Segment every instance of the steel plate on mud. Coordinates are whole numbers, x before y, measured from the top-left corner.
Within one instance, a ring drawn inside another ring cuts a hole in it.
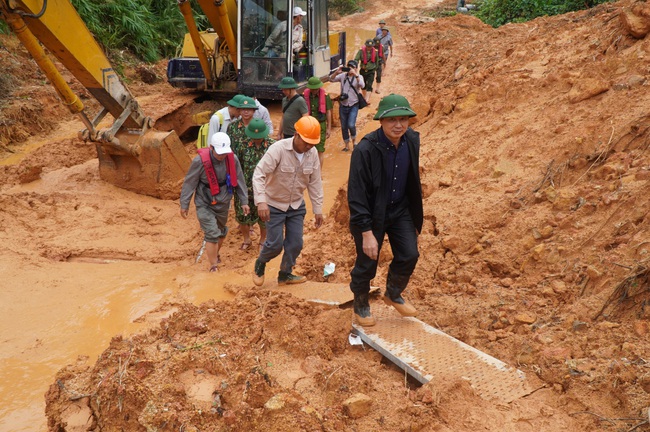
[[[278,291],[286,292],[312,303],[337,307],[353,301],[353,296],[348,284],[341,284],[310,281],[299,284],[291,285],[273,286],[272,289]],[[379,287],[371,287],[371,294],[379,291]]]
[[[462,379],[467,380],[478,395],[485,399],[493,399],[507,403],[531,393],[524,373],[487,354],[476,349],[415,318],[403,318],[392,308],[372,304],[372,313],[378,323],[374,326],[365,328],[353,323],[354,332],[366,343],[403,369],[414,378],[424,384],[432,380],[445,380]]]

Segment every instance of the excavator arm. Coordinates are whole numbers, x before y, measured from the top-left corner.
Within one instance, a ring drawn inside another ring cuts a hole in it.
[[[175,132],[159,132],[150,130],[155,121],[145,115],[134,97],[120,79],[102,50],[72,5],[69,0],[0,0],[0,14],[28,50],[54,87],[71,113],[78,115],[86,128],[81,134],[83,139],[95,142],[97,147],[101,177],[119,187],[160,198],[177,198],[182,180],[189,166],[190,160]],[[91,120],[85,111],[83,104],[70,88],[44,50],[41,44],[67,68],[102,106],[103,110]],[[97,126],[107,113],[115,119],[109,128],[98,130]]]

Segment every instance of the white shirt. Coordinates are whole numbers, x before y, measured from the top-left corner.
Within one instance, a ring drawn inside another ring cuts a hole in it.
[[[254,113],[253,118],[263,119],[269,130],[269,136],[273,136],[273,124],[268,109],[261,104],[256,98],[255,101],[258,108]]]
[[[227,132],[228,125],[235,119],[231,119],[228,106],[226,106],[218,111],[210,118],[207,140],[207,144],[210,145],[212,135],[217,132]],[[221,118],[223,118],[223,122],[221,122]],[[218,114],[220,112],[221,116]]]

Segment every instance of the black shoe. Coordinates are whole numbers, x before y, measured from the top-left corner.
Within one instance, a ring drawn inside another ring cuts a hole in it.
[[[298,284],[306,282],[306,276],[295,275],[289,272],[280,271],[278,275],[278,285],[294,284]]]
[[[253,281],[256,286],[261,286],[264,282],[264,276],[266,263],[261,262],[258,258],[255,262],[253,278]]]

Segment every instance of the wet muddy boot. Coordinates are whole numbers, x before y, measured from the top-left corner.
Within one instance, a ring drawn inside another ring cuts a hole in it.
[[[354,315],[355,321],[360,325],[364,327],[368,327],[373,326],[376,324],[374,317],[372,317],[369,304],[369,296],[368,292],[363,294],[354,294],[354,299],[353,303]]]
[[[260,286],[263,285],[264,281],[265,267],[266,263],[261,262],[259,259],[256,259],[254,269],[253,277],[253,281],[256,286]]]
[[[401,295],[402,292],[405,288],[408,281],[408,277],[391,277],[390,273],[389,273],[386,286],[386,292],[383,298],[385,304],[395,308],[401,316],[408,317],[416,316],[417,312],[414,306],[405,300]]]
[[[299,275],[295,275],[290,272],[279,271],[278,278],[278,285],[297,284],[306,282],[306,277]]]

